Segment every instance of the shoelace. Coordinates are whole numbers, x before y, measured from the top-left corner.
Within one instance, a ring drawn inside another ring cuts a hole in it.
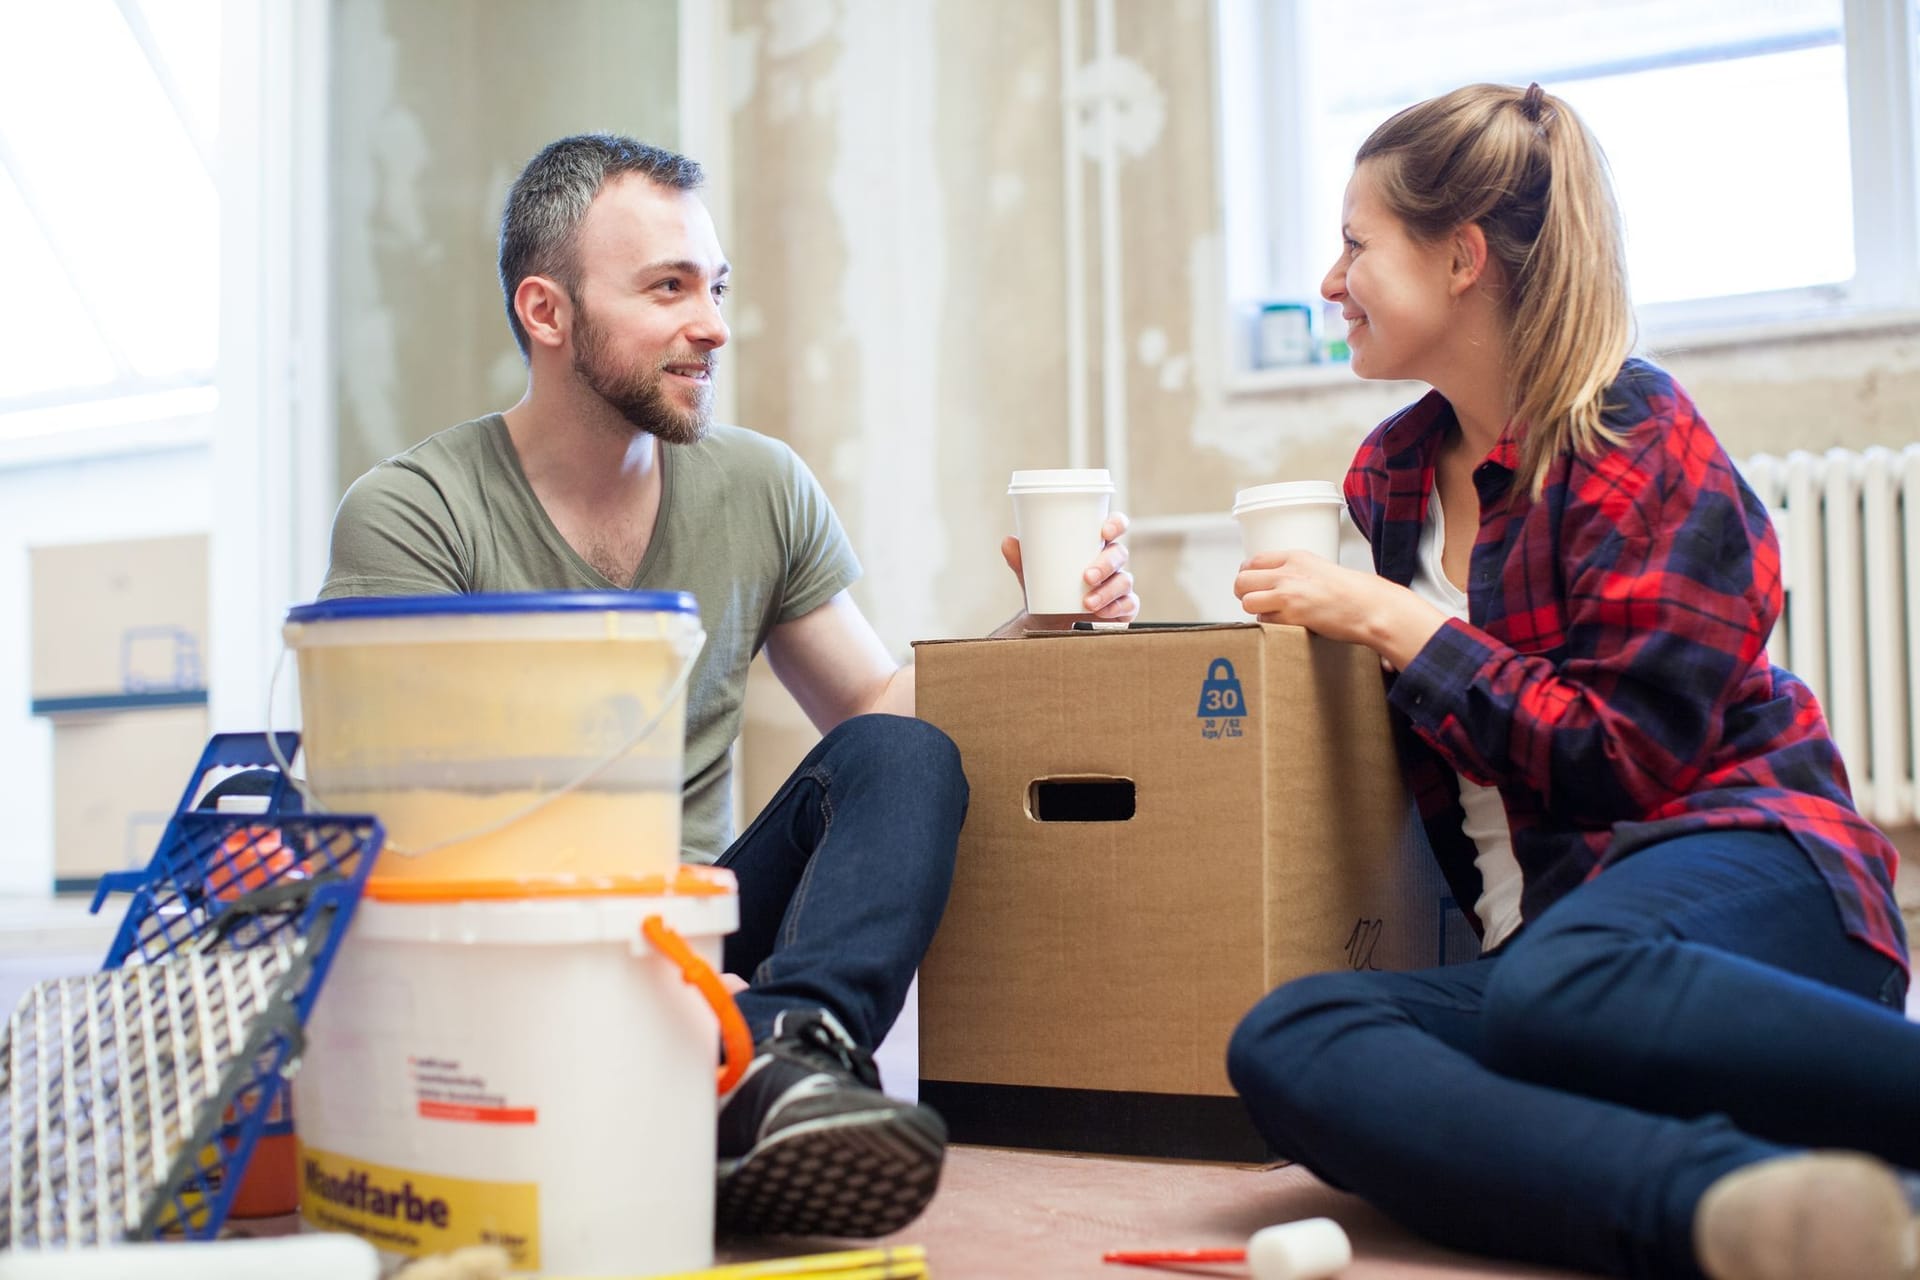
[[[834,1066],[852,1076],[867,1088],[880,1088],[878,1071],[870,1055],[837,1034],[824,1021],[810,1020],[795,1029],[799,1047],[810,1055],[817,1053],[829,1059]]]

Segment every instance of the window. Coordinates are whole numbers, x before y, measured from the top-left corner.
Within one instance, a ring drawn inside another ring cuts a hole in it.
[[[11,305],[0,309],[0,436],[30,431],[21,421],[47,422],[48,412],[124,401],[146,416],[210,406],[218,340],[219,224],[213,160],[218,124],[221,0],[62,0],[0,6],[0,244],[6,244]]]
[[[1438,6],[1421,0],[1220,0],[1220,19],[1230,292],[1239,304],[1312,299],[1338,248],[1339,209],[1355,150],[1373,128],[1402,107],[1470,82],[1539,83],[1579,111],[1607,153],[1625,226],[1630,282],[1645,330],[1731,325],[1920,306],[1915,277],[1913,0],[1582,0],[1556,7],[1523,0],[1469,0]]]

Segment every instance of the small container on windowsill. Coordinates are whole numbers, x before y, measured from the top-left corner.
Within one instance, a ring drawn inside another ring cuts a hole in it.
[[[1325,363],[1342,364],[1349,362],[1351,354],[1346,335],[1346,328],[1341,305],[1335,302],[1323,303],[1321,318],[1321,338],[1317,349],[1318,359]]]
[[[1305,302],[1274,301],[1260,304],[1254,315],[1254,329],[1252,337],[1252,363],[1254,368],[1281,368],[1307,365],[1315,362],[1318,352],[1313,309]]]

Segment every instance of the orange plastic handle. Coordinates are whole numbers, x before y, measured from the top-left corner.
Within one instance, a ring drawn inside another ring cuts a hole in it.
[[[648,942],[679,967],[684,980],[702,994],[719,1020],[725,1059],[718,1071],[717,1091],[724,1095],[743,1075],[754,1054],[751,1034],[733,997],[712,967],[692,950],[683,938],[657,914],[643,918],[641,932]]]

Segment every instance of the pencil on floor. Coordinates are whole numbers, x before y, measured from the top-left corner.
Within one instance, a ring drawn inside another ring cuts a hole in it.
[[[1144,1266],[1164,1266],[1172,1264],[1217,1263],[1237,1263],[1247,1261],[1247,1251],[1243,1248],[1202,1248],[1198,1249],[1110,1250],[1101,1256],[1104,1262]]]
[[[923,1261],[900,1261],[859,1266],[799,1269],[783,1268],[775,1271],[751,1270],[712,1269],[653,1277],[635,1278],[635,1280],[762,1280],[769,1277],[778,1280],[928,1280],[929,1272]]]
[[[777,1277],[792,1280],[926,1280],[929,1275],[924,1245],[906,1245],[860,1249],[746,1262],[646,1278],[650,1280],[770,1280]]]

